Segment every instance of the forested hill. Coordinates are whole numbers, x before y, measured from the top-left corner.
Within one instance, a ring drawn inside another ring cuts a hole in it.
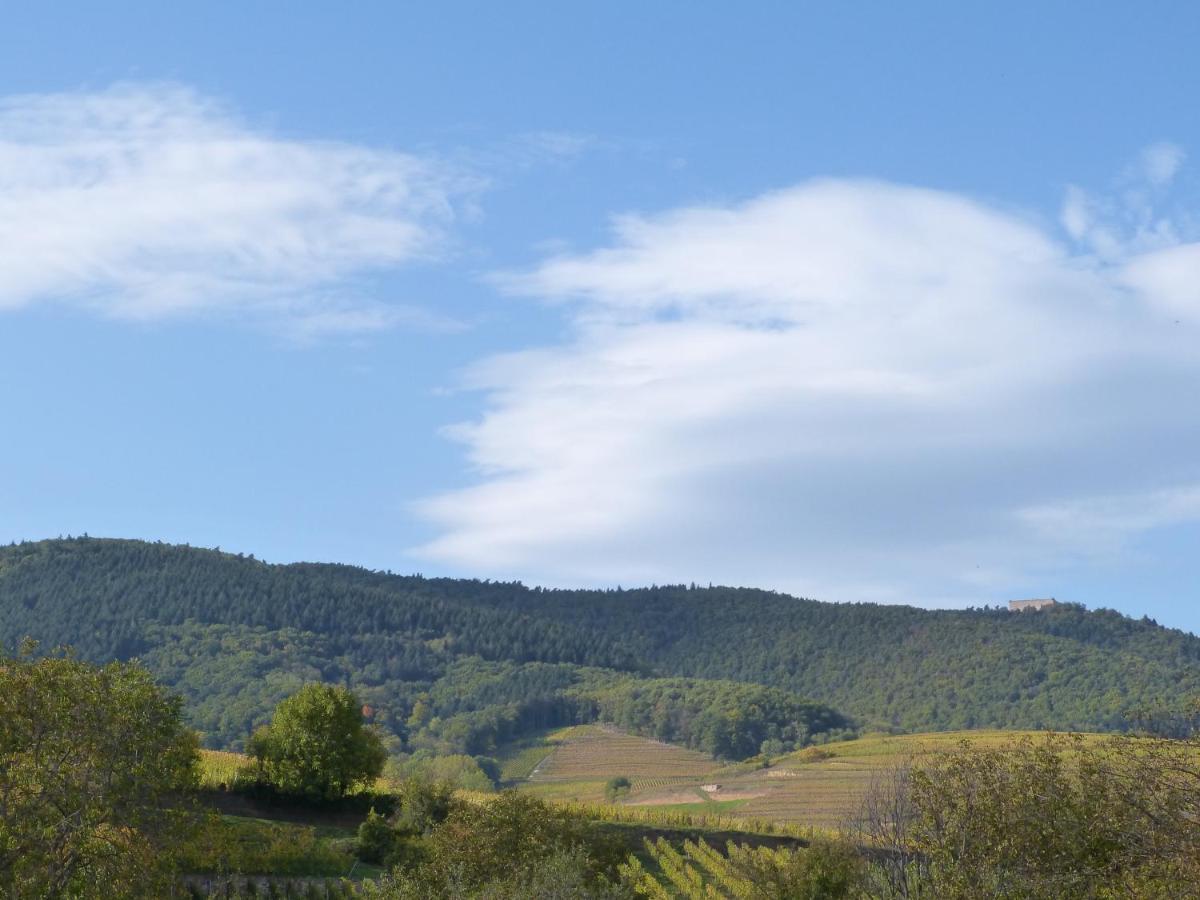
[[[70,644],[87,659],[140,656],[168,683],[180,690],[215,743],[227,743],[303,679],[349,681],[374,705],[388,710],[386,725],[407,738],[420,732],[434,746],[476,748],[525,728],[578,716],[580,697],[587,697],[589,715],[621,720],[656,690],[686,691],[679,710],[715,708],[737,697],[737,681],[785,691],[755,704],[794,711],[808,697],[855,717],[863,725],[915,730],[982,727],[1109,729],[1124,727],[1129,709],[1178,704],[1200,692],[1200,638],[1147,621],[1071,606],[1018,615],[1003,610],[929,611],[909,607],[821,603],[750,589],[669,587],[607,591],[539,590],[517,584],[400,576],[335,565],[271,565],[240,555],[156,543],[80,538],[0,547],[0,637],[9,647],[28,634],[47,646]],[[608,712],[599,700],[634,678],[659,687],[636,690]],[[693,729],[689,711],[668,721],[645,722],[643,730]],[[839,725],[825,709],[822,729]]]

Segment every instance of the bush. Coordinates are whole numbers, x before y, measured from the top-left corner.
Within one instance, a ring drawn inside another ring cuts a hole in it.
[[[455,877],[477,884],[536,868],[547,857],[559,851],[580,850],[587,854],[589,878],[614,872],[626,855],[624,846],[614,839],[604,836],[589,823],[564,810],[549,805],[525,794],[506,791],[487,804],[461,804],[455,807],[444,823],[433,831],[429,838],[430,866],[445,877]]]
[[[399,809],[392,822],[397,831],[406,835],[424,835],[446,820],[455,806],[453,785],[445,782],[429,782],[411,777],[402,786],[399,793],[400,803]]]
[[[286,823],[237,818],[223,819],[215,816],[178,853],[179,869],[190,872],[235,872],[248,875],[296,876],[336,876],[345,873],[353,861],[353,847],[341,847],[337,841],[319,838],[314,827]]]
[[[631,788],[631,782],[626,776],[618,776],[609,780],[606,784],[604,790],[605,797],[610,802],[614,802],[621,797],[627,795]]]
[[[897,771],[882,801],[867,795],[878,813],[864,817],[870,825],[864,840],[882,849],[881,859],[905,860],[904,867],[875,866],[893,896],[929,895],[947,899],[1052,897],[1070,900],[1103,897],[1195,899],[1200,895],[1200,769],[1194,743],[1118,736],[1093,744],[1078,736],[1049,735],[1037,741],[1027,738],[1006,746],[980,747],[964,742],[959,750]]]
[[[358,829],[355,850],[356,856],[362,861],[374,864],[381,864],[390,856],[395,848],[397,838],[396,833],[383,817],[372,808]]]
[[[389,760],[385,768],[385,775],[390,779],[401,781],[413,778],[431,782],[445,782],[466,790],[486,792],[494,790],[498,780],[499,768],[495,761],[487,757],[474,758],[464,755],[437,756],[427,750],[420,750],[410,756],[397,756]],[[494,775],[486,772],[480,764],[479,760],[485,760],[494,771]]]

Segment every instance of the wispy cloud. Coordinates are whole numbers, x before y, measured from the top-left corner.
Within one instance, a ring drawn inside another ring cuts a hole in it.
[[[420,508],[441,532],[421,553],[474,571],[552,581],[708,580],[765,585],[841,600],[977,601],[1053,567],[1067,544],[1047,536],[1062,528],[1109,552],[1155,521],[1198,515],[1193,495],[1200,478],[1200,426],[1189,399],[1199,394],[1200,247],[1163,228],[1155,241],[1106,215],[1104,202],[1066,217],[1070,234],[1055,233],[1029,218],[955,194],[871,181],[819,180],[723,207],[699,207],[617,218],[608,247],[549,258],[531,271],[499,276],[506,288],[565,304],[576,331],[568,343],[483,361],[467,380],[489,398],[485,414],[452,430],[480,475],[476,485],[429,499]],[[1168,164],[1150,164],[1143,181],[1163,182]],[[1146,515],[1114,514],[1114,495],[1128,512],[1145,498]],[[1101,255],[1092,239],[1099,233],[1112,237]]]
[[[326,324],[339,331],[384,328],[417,313],[354,290],[355,280],[439,254],[458,200],[475,186],[430,158],[345,144],[284,138],[247,124],[223,105],[178,85],[123,84],[102,91],[8,97],[0,100],[0,310],[52,302],[85,306],[108,316],[136,319],[215,313],[260,319],[312,333]]]
[[[1172,181],[1184,162],[1186,155],[1182,148],[1170,142],[1159,142],[1144,149],[1139,160],[1142,174],[1150,184],[1157,187],[1166,185]]]

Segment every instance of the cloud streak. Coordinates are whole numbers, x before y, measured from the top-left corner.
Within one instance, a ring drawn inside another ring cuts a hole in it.
[[[608,247],[548,259],[530,271],[497,277],[505,289],[562,304],[573,322],[574,336],[565,344],[485,360],[468,375],[468,386],[486,392],[486,413],[451,430],[480,476],[473,486],[432,497],[419,507],[440,533],[419,551],[429,558],[483,573],[554,582],[713,581],[766,585],[826,599],[957,603],[985,601],[1103,552],[1116,553],[1138,532],[1200,516],[1194,497],[1200,478],[1200,426],[1188,400],[1199,392],[1200,246],[1161,228],[1152,242],[1094,208],[1075,217],[1071,240],[1035,220],[954,194],[874,181],[817,180],[726,207],[700,207],[616,218]],[[1157,186],[1174,174],[1182,155],[1148,155],[1146,179]],[[1102,232],[1108,241],[1101,255],[1089,236]]]
[[[8,97],[0,101],[0,311],[56,302],[82,306],[111,317],[139,320],[214,313],[263,319],[309,335],[327,325],[336,330],[372,330],[412,318],[414,311],[384,303],[358,288],[357,280],[437,255],[459,198],[473,187],[431,159],[338,143],[285,139],[251,127],[221,105],[179,85],[124,84],[103,91]]]

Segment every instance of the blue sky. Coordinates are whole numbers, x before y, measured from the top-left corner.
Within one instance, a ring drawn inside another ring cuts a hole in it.
[[[1196,5],[1162,4],[638,4],[10,4],[0,29],[0,375],[7,385],[0,437],[0,539],[87,533],[216,545],[278,561],[313,559],[559,585],[695,581],[758,585],[822,599],[964,606],[1048,594],[1196,630],[1200,516],[1200,184]]]

